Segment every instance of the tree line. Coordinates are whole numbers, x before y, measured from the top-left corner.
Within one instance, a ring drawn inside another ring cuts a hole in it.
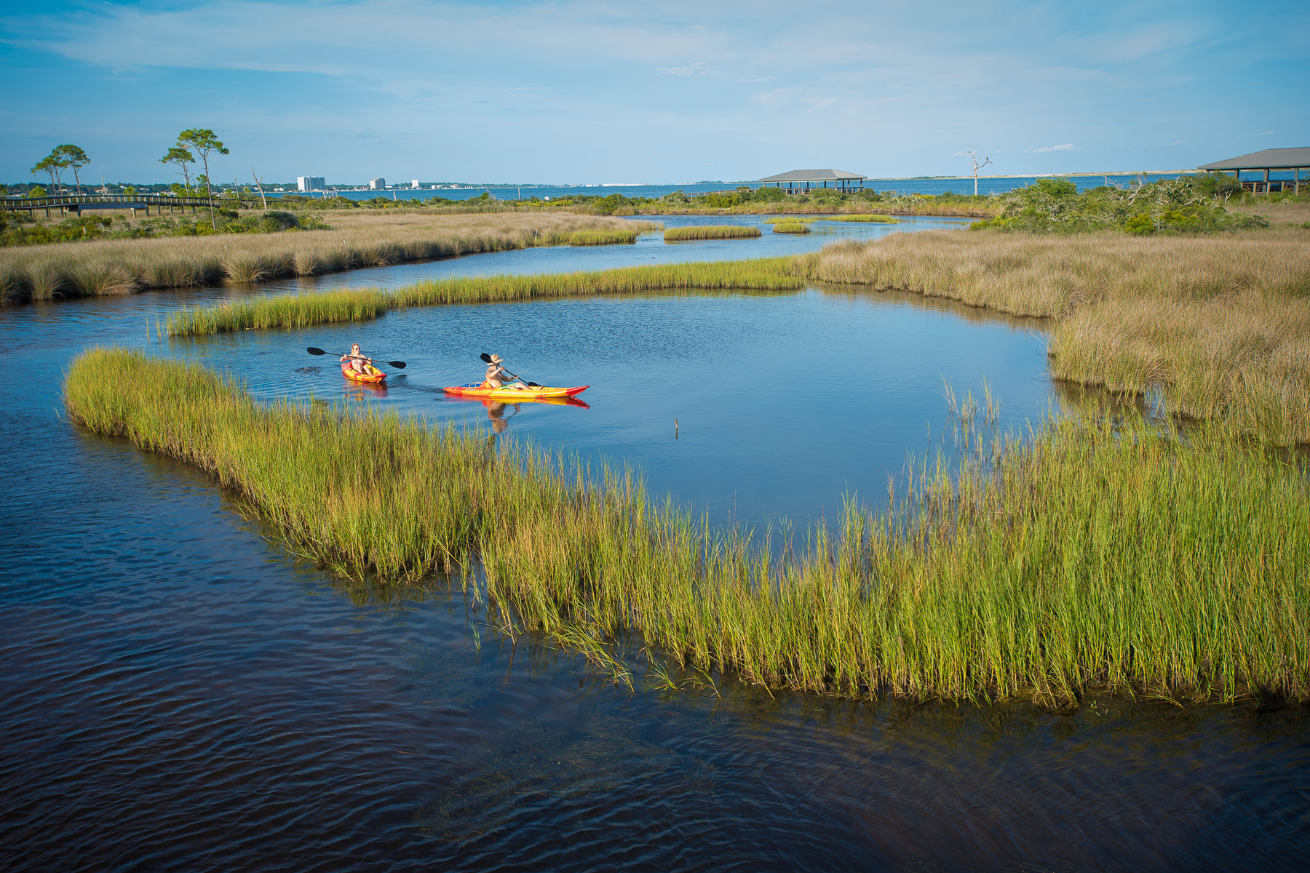
[[[182,131],[178,136],[176,144],[160,159],[160,163],[177,165],[185,183],[185,190],[189,193],[192,188],[190,165],[197,163],[197,157],[205,170],[196,177],[197,184],[203,183],[210,203],[211,224],[216,226],[210,179],[209,159],[211,154],[228,155],[229,151],[217,137],[213,130],[196,128]],[[33,166],[30,172],[34,175],[48,174],[55,192],[63,192],[62,174],[70,169],[74,174],[76,191],[80,195],[80,169],[91,162],[83,148],[70,144],[62,144],[54,148],[50,154]]]

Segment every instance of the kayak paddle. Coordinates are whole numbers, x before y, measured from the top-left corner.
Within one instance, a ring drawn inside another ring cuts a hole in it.
[[[337,353],[329,353],[319,348],[309,347],[306,351],[312,355],[319,356],[332,354],[337,355]],[[388,365],[398,369],[405,369],[406,363],[402,361],[383,361]],[[356,357],[360,357],[361,359],[365,356],[352,356],[347,353],[342,353],[337,356]]]
[[[491,356],[484,352],[479,357],[486,363],[491,363]],[[525,382],[530,387],[542,387],[538,383],[532,382]],[[516,379],[523,380],[515,374],[509,373],[506,370],[506,373]]]

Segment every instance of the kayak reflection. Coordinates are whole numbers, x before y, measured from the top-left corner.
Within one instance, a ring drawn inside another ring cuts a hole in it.
[[[486,410],[494,433],[502,433],[507,429],[510,418],[519,413],[523,404],[569,406],[590,409],[590,404],[571,396],[563,397],[525,398],[521,401],[509,402],[496,398],[462,398],[446,395],[445,402],[477,402],[482,404]],[[513,410],[506,414],[509,406],[513,406]]]
[[[361,401],[372,398],[385,398],[388,394],[388,386],[382,382],[372,384],[347,381],[344,387],[343,393],[347,400]]]

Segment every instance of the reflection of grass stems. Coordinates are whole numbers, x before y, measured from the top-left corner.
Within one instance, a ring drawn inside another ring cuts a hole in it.
[[[413,581],[477,555],[485,572],[486,600],[512,612],[521,631],[550,634],[630,682],[605,643],[631,633],[684,669],[734,674],[767,687],[858,694],[881,691],[917,698],[988,700],[1024,696],[1054,704],[1073,702],[1091,688],[1177,699],[1270,696],[1310,699],[1310,524],[1310,490],[1303,461],[1289,467],[1245,445],[1225,425],[1198,426],[1184,442],[1139,422],[1049,422],[1026,444],[986,446],[960,471],[925,464],[882,515],[849,504],[836,532],[820,525],[795,557],[779,563],[733,528],[720,532],[674,508],[653,504],[632,476],[607,474],[598,483],[554,457],[530,451],[489,454],[481,437],[370,412],[349,416],[287,403],[266,407],[210,371],[124,351],[92,350],[72,363],[64,388],[69,417],[99,433],[127,435],[139,445],[184,459],[242,494],[296,547],[346,576]]]
[[[623,663],[611,654],[605,644],[594,638],[582,628],[575,626],[562,626],[552,633],[561,644],[582,654],[588,663],[605,673],[617,685],[625,685],[629,690],[633,690],[632,674]]]

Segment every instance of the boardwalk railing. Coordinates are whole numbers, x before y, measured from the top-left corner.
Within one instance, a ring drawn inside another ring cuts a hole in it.
[[[212,199],[202,196],[177,196],[165,194],[102,195],[94,194],[78,195],[59,195],[30,198],[14,197],[0,198],[0,210],[11,212],[28,211],[30,215],[41,208],[49,218],[54,210],[79,214],[85,210],[119,209],[131,211],[134,217],[138,209],[145,210],[147,217],[153,206],[160,215],[167,209],[170,213],[189,208],[193,213],[210,207]],[[243,196],[235,199],[240,208],[259,208],[262,204],[259,197]],[[234,206],[233,197],[213,197],[212,203],[215,208]]]

